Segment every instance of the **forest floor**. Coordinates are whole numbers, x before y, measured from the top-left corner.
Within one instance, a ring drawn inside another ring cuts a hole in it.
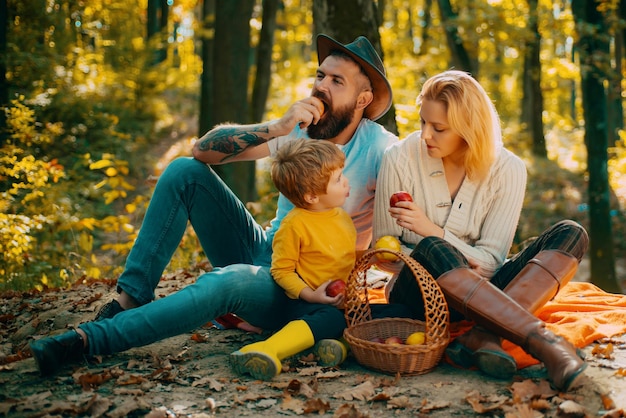
[[[418,417],[484,416],[491,417],[624,417],[626,409],[626,335],[598,342],[585,348],[588,366],[581,384],[566,394],[553,391],[545,378],[545,372],[539,365],[520,370],[511,382],[488,378],[476,371],[457,368],[443,361],[431,372],[415,376],[391,376],[363,368],[352,356],[338,369],[319,368],[309,357],[295,357],[285,364],[286,370],[271,382],[263,382],[236,375],[229,367],[228,355],[242,346],[261,337],[238,330],[217,330],[209,325],[150,345],[65,368],[54,377],[41,378],[28,351],[28,341],[62,331],[91,319],[100,306],[116,296],[114,280],[89,280],[75,284],[72,288],[0,294],[0,416],[15,417],[210,417],[265,417],[290,416],[375,417],[379,416]],[[156,175],[177,155],[188,155],[190,133],[197,124],[193,119],[181,118],[178,134],[165,139],[154,153],[162,158],[154,165]],[[157,290],[158,297],[163,297],[193,282],[206,265],[165,275]],[[618,279],[626,290],[626,260],[618,260]],[[576,280],[587,280],[588,262],[584,259]],[[543,213],[526,221],[534,223],[550,222]],[[560,177],[546,174],[540,181],[561,181]],[[581,187],[579,175],[566,180]],[[563,185],[559,184],[546,189],[562,190]]]
[[[240,347],[261,337],[238,330],[219,330],[208,326],[153,344],[114,355],[96,358],[96,362],[68,366],[54,377],[41,378],[28,351],[28,341],[52,333],[56,333],[91,319],[98,308],[114,296],[114,281],[87,281],[66,289],[0,295],[0,416],[19,417],[59,417],[72,416],[115,417],[186,417],[297,416],[302,415],[342,417],[409,416],[449,417],[454,416],[521,417],[624,417],[626,409],[626,335],[585,347],[588,365],[582,384],[565,394],[550,389],[543,369],[537,365],[520,371],[511,382],[488,378],[476,371],[457,368],[443,361],[431,372],[415,376],[393,376],[379,373],[362,367],[351,357],[338,369],[326,369],[319,367],[307,357],[294,357],[286,365],[286,370],[271,382],[263,382],[236,375],[228,366],[228,355]],[[162,297],[192,282],[203,270],[199,265],[192,270],[180,271],[164,276],[156,293]]]

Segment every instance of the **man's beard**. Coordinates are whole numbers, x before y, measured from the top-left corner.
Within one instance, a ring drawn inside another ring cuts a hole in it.
[[[315,139],[327,139],[336,137],[350,124],[354,116],[354,110],[355,104],[351,105],[348,105],[342,108],[334,110],[330,110],[325,113],[323,118],[319,120],[317,124],[308,126],[307,131],[310,138]]]

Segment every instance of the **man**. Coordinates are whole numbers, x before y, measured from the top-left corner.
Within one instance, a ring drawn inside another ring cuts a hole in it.
[[[219,316],[232,313],[262,329],[277,329],[286,324],[278,302],[282,291],[269,274],[273,236],[283,218],[293,206],[283,195],[279,196],[277,214],[267,231],[261,227],[232,192],[207,164],[220,164],[237,161],[249,161],[275,155],[277,149],[289,141],[304,137],[331,141],[342,149],[346,156],[344,173],[352,186],[350,195],[343,207],[350,215],[357,230],[357,250],[366,250],[371,241],[374,195],[377,174],[384,150],[399,139],[374,122],[391,107],[392,93],[382,62],[369,41],[364,36],[345,46],[324,34],[317,36],[318,68],[311,96],[294,103],[281,119],[254,125],[219,125],[198,140],[193,149],[193,158],[180,158],[172,162],[159,179],[139,234],[127,260],[125,270],[118,280],[119,299],[105,305],[94,322],[88,322],[67,333],[33,342],[30,348],[42,374],[53,374],[65,363],[81,360],[84,354],[109,354],[144,345],[194,329]],[[154,293],[164,269],[183,236],[188,220],[192,225],[214,269],[198,278],[197,282],[153,303]]]

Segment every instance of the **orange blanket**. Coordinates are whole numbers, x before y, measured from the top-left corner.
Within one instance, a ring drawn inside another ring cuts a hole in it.
[[[567,339],[577,347],[582,348],[601,338],[610,337],[626,333],[626,295],[607,293],[593,284],[582,282],[571,282],[562,288],[558,295],[537,312],[536,316],[545,322],[550,330]],[[520,369],[539,362],[526,353],[519,347],[505,340],[503,346],[516,360]],[[472,323],[464,321],[451,324],[451,339],[471,329]],[[383,291],[372,291],[369,296],[372,302],[385,302]]]

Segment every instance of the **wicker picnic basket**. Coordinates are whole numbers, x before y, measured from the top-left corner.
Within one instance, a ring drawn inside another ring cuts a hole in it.
[[[383,249],[372,249],[363,254],[358,260],[350,275],[346,291],[345,314],[348,327],[344,330],[344,337],[349,344],[357,361],[366,367],[389,374],[416,375],[426,373],[434,369],[441,359],[450,337],[449,330],[449,313],[447,303],[439,286],[429,273],[414,259],[399,252]],[[421,291],[425,307],[425,321],[402,318],[394,318],[372,319],[366,277],[366,272],[378,261],[377,254],[390,253],[400,258],[413,273]],[[425,343],[420,345],[394,345],[370,341],[376,337],[385,339],[391,336],[398,336],[404,340],[411,334],[418,331],[425,332]]]

